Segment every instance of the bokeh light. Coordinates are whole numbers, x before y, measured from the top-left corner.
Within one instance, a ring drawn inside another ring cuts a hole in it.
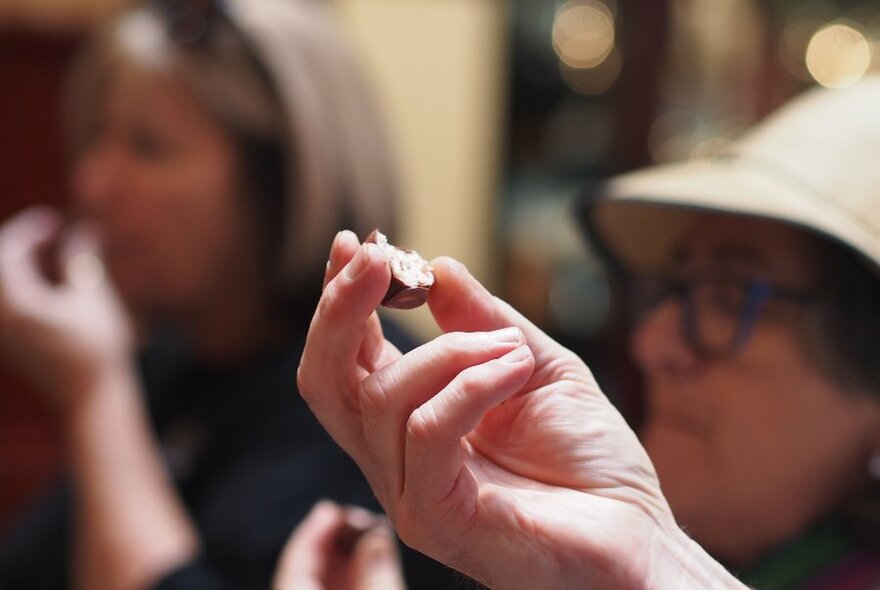
[[[599,103],[586,102],[572,99],[561,104],[548,126],[545,138],[549,151],[556,160],[567,165],[583,166],[597,165],[606,155],[613,137],[616,121],[613,111],[606,105]]]
[[[812,36],[806,50],[806,65],[809,72],[818,83],[829,88],[841,88],[853,85],[863,77],[871,66],[871,45],[864,33],[848,23],[836,22],[823,27]]]
[[[615,42],[615,29],[613,12],[609,6],[598,0],[571,0],[561,6],[556,14],[552,30],[552,39],[553,47],[560,60],[571,69],[582,69],[595,68],[604,62],[611,53]]]
[[[588,96],[601,94],[610,89],[618,78],[622,67],[622,61],[620,53],[615,46],[604,61],[594,68],[572,68],[561,60],[559,64],[560,75],[567,85],[577,93]]]
[[[690,159],[705,158],[712,158],[725,153],[734,145],[734,141],[728,137],[722,136],[715,136],[702,141],[696,144],[692,149],[690,155]]]
[[[655,162],[666,162],[683,160],[689,158],[696,146],[705,139],[706,135],[704,122],[696,113],[685,109],[674,109],[666,112],[657,117],[649,131],[648,142],[649,153]]]

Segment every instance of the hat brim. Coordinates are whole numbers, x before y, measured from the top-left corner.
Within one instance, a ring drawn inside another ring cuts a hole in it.
[[[578,218],[585,226],[589,238],[613,261],[627,269],[653,270],[667,263],[696,220],[694,213],[713,213],[756,217],[795,226],[809,232],[842,244],[853,250],[880,272],[880,239],[867,230],[856,214],[842,210],[839,204],[798,184],[795,179],[755,163],[734,158],[696,161],[655,167],[620,176],[608,181],[597,198],[579,198]]]

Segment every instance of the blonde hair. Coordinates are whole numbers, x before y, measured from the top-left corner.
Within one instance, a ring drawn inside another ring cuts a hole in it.
[[[85,147],[96,128],[98,99],[120,61],[127,60],[173,73],[211,113],[236,136],[252,137],[280,146],[284,179],[281,231],[275,269],[280,288],[292,293],[313,290],[302,282],[317,282],[313,289],[320,289],[320,279],[331,240],[338,230],[348,227],[363,237],[376,226],[392,232],[395,222],[394,202],[397,190],[390,153],[372,97],[350,51],[342,42],[319,4],[310,0],[225,0],[223,13],[208,23],[201,39],[175,39],[175,7],[187,7],[187,3],[166,2],[172,12],[149,5],[122,13],[97,34],[72,71],[68,107],[73,154]]]

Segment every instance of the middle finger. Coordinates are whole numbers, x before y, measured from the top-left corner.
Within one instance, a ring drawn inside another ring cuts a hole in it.
[[[399,360],[368,376],[361,385],[359,393],[360,409],[366,446],[374,465],[383,476],[374,480],[374,489],[390,513],[403,491],[404,447],[407,420],[414,410],[426,402],[449,384],[451,380],[468,367],[479,365],[507,354],[525,342],[522,332],[514,327],[492,332],[456,333],[445,334],[403,356]]]

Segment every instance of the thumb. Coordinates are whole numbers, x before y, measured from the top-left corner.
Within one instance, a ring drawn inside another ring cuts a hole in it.
[[[354,550],[352,568],[352,577],[354,584],[354,590],[402,590],[406,589],[396,545],[395,536],[390,526],[386,522],[372,528],[360,538]]]
[[[490,293],[477,279],[472,276],[464,265],[448,256],[434,259],[431,263],[435,277],[435,283],[429,294],[428,303],[435,320],[444,332],[461,331],[465,332],[486,331],[494,331],[505,327],[516,326],[522,330],[531,348],[548,349],[558,346],[543,332],[508,304]]]
[[[302,523],[296,528],[283,549],[276,570],[273,581],[273,590],[324,590],[323,580],[332,555],[332,542],[335,532],[342,521],[343,515],[341,508],[332,502],[322,501],[317,504]]]

